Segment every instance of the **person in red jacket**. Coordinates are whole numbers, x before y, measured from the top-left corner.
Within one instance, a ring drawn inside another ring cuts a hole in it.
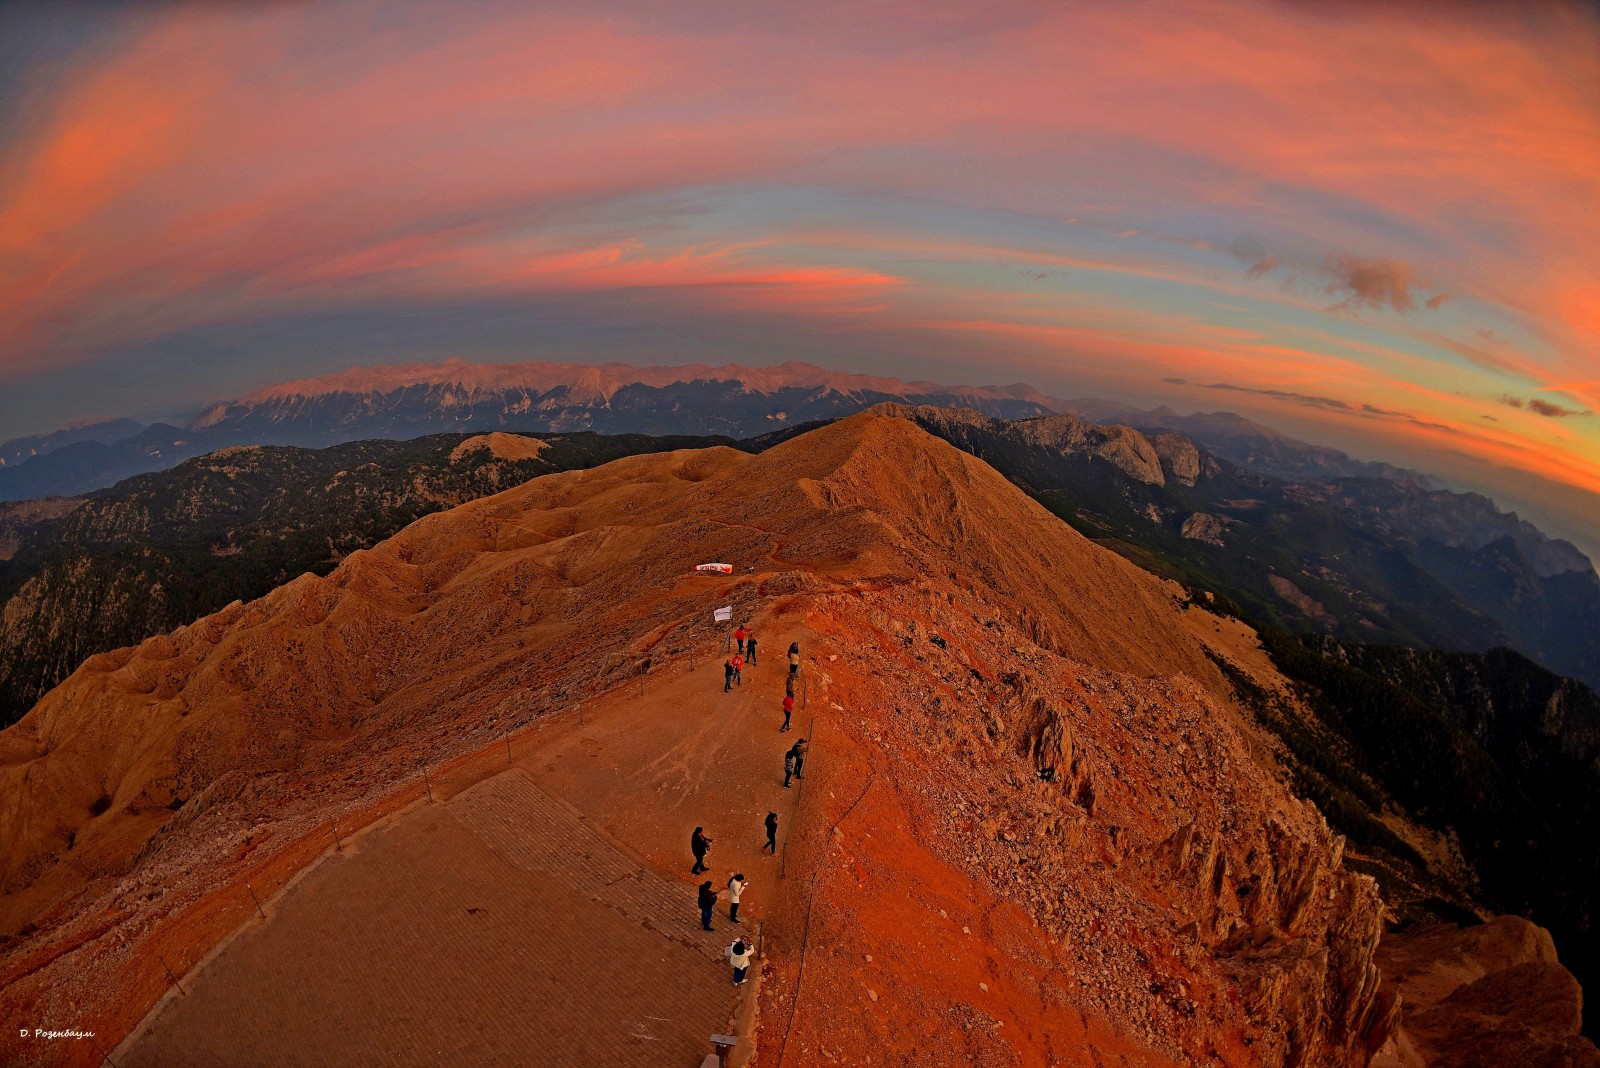
[[[733,670],[733,681],[735,685],[742,686],[742,669],[744,662],[743,656],[736,654],[732,659],[731,663]]]
[[[737,651],[740,655],[744,654],[746,640],[750,632],[745,626],[742,625],[733,633],[737,643]]]
[[[782,705],[784,717],[780,732],[786,732],[790,730],[791,717],[794,706],[794,699],[792,695],[788,695],[783,700]]]

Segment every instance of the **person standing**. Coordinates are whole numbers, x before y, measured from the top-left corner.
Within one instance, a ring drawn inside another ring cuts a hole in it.
[[[792,695],[788,695],[783,700],[782,705],[784,717],[780,732],[788,732],[791,728],[791,718],[794,705],[794,699]]]
[[[778,815],[770,810],[765,819],[766,841],[764,848],[770,853],[776,854],[776,838],[778,826]]]
[[[791,672],[785,679],[786,696],[792,699],[795,695],[795,675]]]
[[[732,687],[735,671],[732,660],[725,661],[725,682],[724,693],[729,692]]]
[[[699,886],[698,903],[700,908],[702,928],[706,931],[714,930],[711,922],[714,908],[719,894],[712,888],[712,884],[709,880],[704,882]]]
[[[753,946],[747,943],[742,938],[735,941],[726,952],[732,966],[733,974],[733,985],[743,985],[746,981],[746,976],[753,954]]]
[[[751,666],[756,666],[757,662],[757,640],[753,633],[748,637],[747,644],[748,661]]]
[[[744,661],[743,656],[736,654],[732,659],[731,663],[733,668],[733,679],[735,684],[742,687],[742,668]]]
[[[727,889],[730,906],[729,918],[731,923],[740,924],[738,913],[741,895],[749,884],[742,872],[732,876],[728,882]]]
[[[794,778],[803,780],[803,768],[808,749],[808,741],[804,738],[800,738],[793,748],[795,759]]]
[[[698,874],[710,869],[704,862],[706,854],[714,840],[704,834],[703,827],[696,827],[691,838],[691,850],[695,858],[695,864],[691,874]]]
[[[800,655],[798,641],[791,644],[788,654],[790,676],[792,676],[798,673],[800,665]]]
[[[733,633],[737,643],[737,650],[738,654],[743,655],[745,651],[746,640],[750,632],[742,625]]]
[[[791,779],[795,776],[797,758],[795,748],[791,747],[785,754],[784,763],[784,771],[785,775],[784,788],[791,788]]]

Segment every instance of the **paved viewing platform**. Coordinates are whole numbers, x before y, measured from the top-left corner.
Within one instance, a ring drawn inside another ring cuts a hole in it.
[[[160,1008],[118,1061],[125,1068],[179,1068],[183,1066],[592,1064],[695,1065],[708,1050],[708,1035],[727,1030],[735,998],[721,950],[730,933],[700,931],[692,887],[669,881],[638,862],[537,786],[523,769],[512,767],[437,805],[416,808],[315,867],[272,906],[270,920],[247,929]]]

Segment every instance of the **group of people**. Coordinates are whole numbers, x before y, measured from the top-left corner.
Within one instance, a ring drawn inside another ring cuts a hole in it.
[[[705,880],[699,885],[698,902],[702,929],[713,931],[712,921],[716,904],[725,891],[728,897],[730,923],[740,925],[738,914],[741,896],[749,884],[743,873],[734,873],[723,890],[716,890],[711,880]],[[742,686],[742,670],[746,663],[753,666],[757,663],[757,639],[748,625],[740,625],[733,633],[737,651],[724,664],[724,692],[730,692],[734,685]],[[788,651],[789,668],[782,707],[784,715],[780,733],[790,731],[800,661],[799,642],[792,642]],[[723,951],[732,964],[734,985],[743,985],[754,951],[752,944],[740,937]],[[791,780],[801,779],[808,746],[806,738],[800,738],[786,752],[784,758],[784,788],[791,788]],[[705,861],[714,839],[707,835],[703,827],[696,827],[691,837],[690,846],[695,861],[691,874],[700,875],[711,870]],[[764,821],[766,836],[764,851],[776,855],[778,814],[769,810]]]

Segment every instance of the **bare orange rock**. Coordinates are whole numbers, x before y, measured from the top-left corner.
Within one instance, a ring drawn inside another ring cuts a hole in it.
[[[486,451],[496,458],[510,460],[532,459],[537,457],[547,446],[544,440],[521,435],[501,432],[493,432],[468,438],[451,451],[450,459],[455,462],[475,451]]]
[[[1452,924],[1418,925],[1385,938],[1378,957],[1387,983],[1397,992],[1402,1008],[1399,1027],[1373,1063],[1376,1068],[1418,1068],[1430,1066],[1515,1065],[1531,1068],[1593,1068],[1600,1065],[1600,1053],[1582,1034],[1582,989],[1560,962],[1548,931],[1518,917],[1500,916],[1485,924],[1464,929]]]

